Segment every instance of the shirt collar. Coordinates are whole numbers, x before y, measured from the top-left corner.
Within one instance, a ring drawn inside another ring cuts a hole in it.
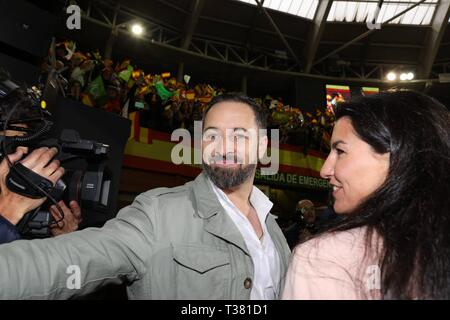
[[[260,221],[265,221],[270,211],[273,206],[273,204],[265,194],[260,190],[257,187],[253,186],[252,191],[250,195],[250,202],[256,211]],[[207,177],[208,180],[216,194],[216,195],[220,197],[229,204],[235,207],[234,205],[225,193],[218,187],[213,183],[209,177]]]

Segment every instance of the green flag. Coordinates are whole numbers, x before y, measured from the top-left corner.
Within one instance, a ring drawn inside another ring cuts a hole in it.
[[[133,67],[130,65],[128,65],[126,70],[121,71],[118,75],[118,77],[124,80],[127,84],[130,79],[133,71]]]
[[[94,100],[96,100],[106,96],[106,92],[103,80],[100,74],[97,78],[96,78],[90,83],[89,84],[87,88],[87,92],[91,95]]]
[[[159,82],[156,82],[155,86],[158,96],[164,101],[172,97],[173,93],[169,91],[165,88],[163,82],[161,81],[157,81]]]
[[[284,112],[276,111],[272,113],[272,120],[279,123],[285,123],[289,121],[290,115]]]

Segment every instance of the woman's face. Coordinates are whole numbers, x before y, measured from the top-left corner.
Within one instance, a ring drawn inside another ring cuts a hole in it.
[[[320,173],[323,178],[328,180],[333,187],[334,209],[336,213],[350,213],[370,195],[380,187],[384,182],[387,176],[389,168],[389,153],[379,154],[374,151],[371,146],[358,137],[349,118],[344,116],[336,122],[331,139],[331,151],[322,168]]]

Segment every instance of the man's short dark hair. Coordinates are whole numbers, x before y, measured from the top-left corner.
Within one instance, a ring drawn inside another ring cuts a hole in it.
[[[225,94],[218,95],[214,97],[204,111],[202,119],[205,120],[207,114],[211,108],[215,105],[219,103],[226,102],[236,102],[245,104],[249,106],[252,110],[255,116],[255,120],[257,125],[259,129],[267,129],[267,116],[264,108],[260,105],[253,99],[247,96],[242,93],[223,93]]]

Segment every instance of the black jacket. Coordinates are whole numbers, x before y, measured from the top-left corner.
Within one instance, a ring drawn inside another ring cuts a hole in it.
[[[16,227],[3,217],[0,214],[0,244],[2,244],[14,241],[20,239],[20,236],[16,228]]]

